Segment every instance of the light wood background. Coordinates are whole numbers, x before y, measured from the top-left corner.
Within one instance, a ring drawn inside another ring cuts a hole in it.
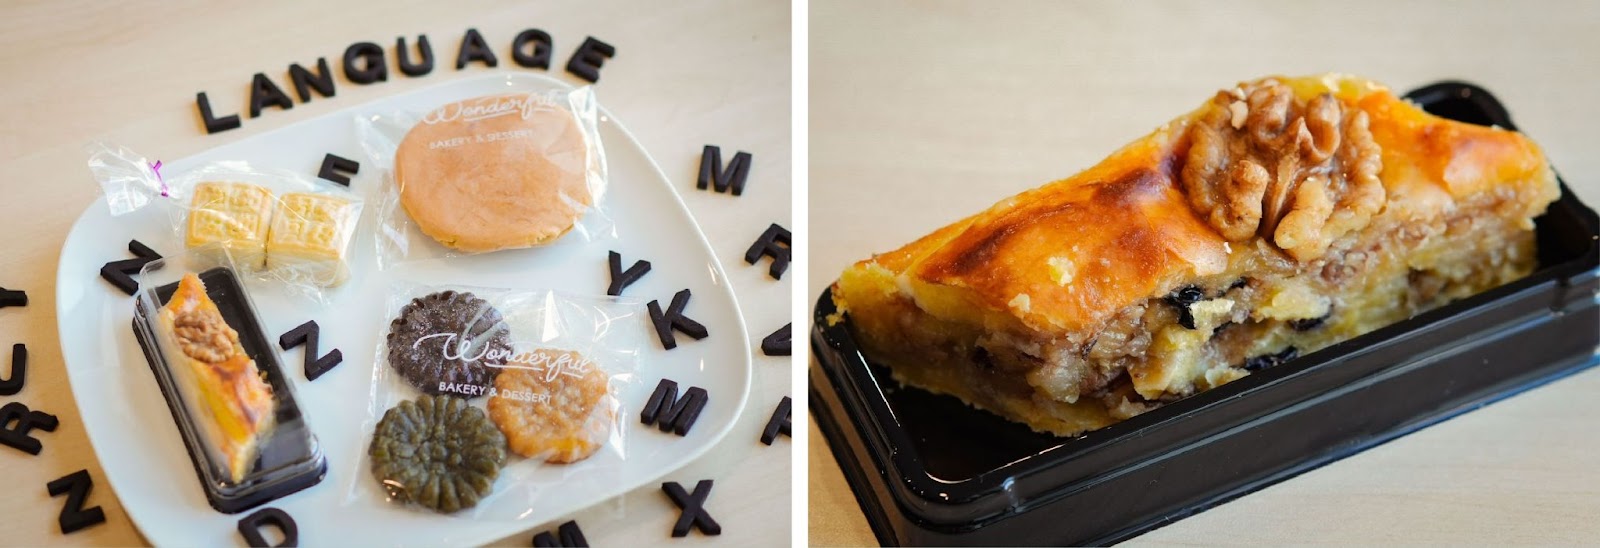
[[[1469,79],[1495,92],[1587,204],[1600,206],[1600,3],[1591,2],[1028,2],[853,2],[814,0],[810,7],[810,295],[814,298],[850,262],[889,250],[1016,192],[1074,173],[1237,81],[1271,74],[1354,73],[1377,79],[1402,91],[1443,79]],[[1146,534],[1133,544],[1594,543],[1600,533],[1600,371],[1594,369],[1438,425]],[[824,546],[875,542],[814,421],[809,452],[810,541]]]
[[[660,3],[571,1],[526,3],[391,1],[194,2],[132,3],[30,0],[0,3],[0,175],[0,286],[28,291],[28,307],[0,309],[0,371],[9,371],[9,344],[24,342],[31,353],[24,391],[0,402],[19,401],[59,417],[56,432],[34,432],[45,447],[38,457],[0,446],[0,545],[90,544],[131,545],[143,543],[94,457],[65,376],[57,334],[54,295],[58,253],[71,224],[97,197],[79,146],[95,138],[125,144],[153,158],[176,159],[228,142],[387,96],[469,75],[526,70],[511,63],[509,45],[520,30],[539,27],[555,38],[551,76],[581,82],[563,70],[569,56],[588,35],[616,46],[596,88],[601,100],[633,132],[673,181],[722,258],[755,341],[790,320],[791,282],[768,279],[765,263],[753,268],[742,261],[743,252],[772,221],[790,227],[790,9],[787,3],[708,0]],[[680,541],[738,546],[788,543],[792,444],[784,437],[768,448],[755,440],[779,398],[791,394],[788,360],[758,355],[750,406],[726,441],[701,460],[666,478],[690,485],[702,478],[717,480],[707,507],[724,528],[721,536]],[[390,64],[389,81],[360,87],[338,75],[336,97],[265,112],[236,130],[206,136],[195,111],[194,93],[206,90],[218,114],[245,112],[251,75],[262,71],[292,95],[285,71],[291,62],[313,66],[320,55],[338,73],[343,50],[359,40],[384,44]],[[573,515],[595,546],[665,543],[678,511],[654,484],[616,501]],[[64,499],[47,496],[46,482],[86,467],[96,482],[88,503],[105,509],[108,522],[64,538],[55,523]],[[703,144],[753,152],[755,160],[746,192],[738,198],[693,189]],[[393,61],[394,38],[427,33],[436,54],[434,73],[413,79],[398,74]],[[468,27],[477,27],[499,58],[498,68],[453,69],[458,43]],[[531,533],[503,539],[500,544],[529,545]]]

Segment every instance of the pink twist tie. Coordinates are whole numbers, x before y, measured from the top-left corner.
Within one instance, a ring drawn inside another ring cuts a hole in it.
[[[164,177],[160,174],[160,169],[162,166],[162,162],[158,160],[152,164],[148,164],[157,177],[160,184],[160,193],[162,197],[170,197],[168,185],[164,181]]]

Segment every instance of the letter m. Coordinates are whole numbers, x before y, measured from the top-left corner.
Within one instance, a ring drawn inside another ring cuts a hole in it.
[[[651,395],[641,414],[641,422],[646,425],[657,424],[662,432],[672,432],[684,437],[692,426],[708,401],[708,393],[701,387],[690,387],[679,399],[677,382],[666,379],[662,379]]]
[[[746,152],[738,152],[725,168],[723,168],[719,146],[706,145],[703,150],[697,184],[698,189],[704,190],[711,186],[715,192],[729,193],[730,188],[733,195],[737,196],[741,195],[749,172],[752,156]]]

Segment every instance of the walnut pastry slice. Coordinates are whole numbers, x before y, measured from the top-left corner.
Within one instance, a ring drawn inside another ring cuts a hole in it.
[[[184,275],[169,302],[158,311],[156,324],[171,372],[185,399],[190,413],[214,461],[221,464],[222,479],[237,484],[249,473],[256,460],[259,447],[275,427],[275,406],[272,388],[240,343],[237,331],[228,325],[198,276],[191,272]]]
[[[1520,133],[1439,119],[1398,98],[1382,85],[1349,75],[1270,77],[1233,86],[1082,173],[1018,194],[898,249],[854,264],[837,281],[832,292],[864,352],[904,383],[942,393],[1044,432],[1070,436],[1090,431],[1526,275],[1536,267],[1533,221],[1560,192],[1541,149]]]

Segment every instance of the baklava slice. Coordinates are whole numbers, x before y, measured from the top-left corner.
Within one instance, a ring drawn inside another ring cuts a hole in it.
[[[1553,174],[1537,145],[1516,132],[1433,117],[1370,80],[1331,74],[1321,77],[1260,79],[1220,91],[1209,101],[1075,176],[1026,191],[895,250],[855,264],[837,280],[832,292],[864,352],[903,383],[942,393],[1044,432],[1070,436],[1092,430],[1529,274],[1536,265],[1533,221],[1559,194]]]
[[[174,382],[182,392],[191,417],[214,459],[223,466],[226,479],[234,483],[241,481],[251,469],[260,445],[271,433],[275,424],[275,407],[272,389],[239,342],[238,333],[227,324],[199,278],[192,272],[183,276],[171,300],[158,311],[156,325]]]

